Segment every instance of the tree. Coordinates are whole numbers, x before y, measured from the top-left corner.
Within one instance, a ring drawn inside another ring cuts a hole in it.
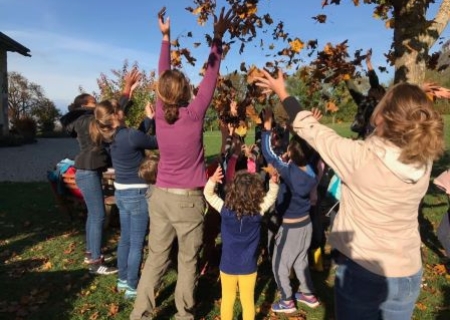
[[[141,72],[142,77],[139,86],[134,90],[132,99],[133,104],[127,111],[126,120],[127,124],[132,127],[137,127],[145,117],[145,111],[144,113],[145,106],[148,101],[153,102],[155,101],[155,72],[152,71],[147,74],[143,69]],[[115,69],[111,70],[112,78],[102,73],[97,81],[100,91],[100,95],[97,99],[120,99],[120,98],[124,84],[124,77],[128,72],[134,68],[139,69],[139,65],[135,63],[130,67],[129,62],[125,60],[121,69]]]
[[[52,101],[46,98],[44,98],[39,104],[39,106],[32,109],[31,114],[36,120],[38,127],[41,132],[53,132],[55,128],[55,121],[61,117],[61,113],[60,112]]]
[[[32,116],[32,111],[38,107],[45,97],[43,90],[40,86],[32,82],[30,82],[22,75],[16,72],[8,73],[8,106],[9,118],[12,123],[24,117],[28,117]]]
[[[427,11],[431,3],[437,2],[434,0],[364,0],[364,4],[375,4],[374,16],[382,19],[386,21],[386,26],[393,29],[393,38],[392,49],[387,55],[389,61],[395,68],[395,83],[406,81],[413,83],[422,84],[425,79],[425,73],[428,63],[432,60],[430,54],[430,49],[437,41],[449,22],[450,16],[450,0],[442,0],[436,14],[431,20],[427,20]],[[329,4],[339,4],[340,0],[331,0]],[[357,7],[360,1],[358,0],[352,0]],[[322,2],[323,6],[328,5],[328,0]]]
[[[41,86],[30,81],[18,72],[8,73],[8,106],[9,118],[14,127],[18,127],[20,121],[24,121],[29,124],[32,120],[36,122],[40,130],[46,132],[53,131],[54,127],[54,122],[60,117],[60,113],[52,101],[46,97]]]

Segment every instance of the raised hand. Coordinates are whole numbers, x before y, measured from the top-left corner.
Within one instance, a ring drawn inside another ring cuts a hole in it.
[[[280,69],[278,69],[278,74],[277,78],[272,77],[266,70],[263,69],[261,70],[265,77],[255,77],[256,81],[256,85],[264,89],[263,93],[268,93],[273,92],[278,95],[281,101],[282,101],[289,96],[286,89],[284,79],[283,71]]]
[[[317,108],[313,108],[311,109],[312,115],[317,121],[321,121],[320,120],[322,117],[323,116],[321,111]]]
[[[222,180],[224,176],[222,170],[221,166],[219,165],[212,176],[209,178],[212,182],[217,183],[222,183]]]
[[[153,119],[155,115],[155,110],[153,104],[151,102],[147,102],[146,106],[145,107],[145,112],[146,116],[150,119]]]
[[[124,87],[123,92],[124,94],[128,94],[130,98],[131,98],[133,91],[136,89],[140,82],[142,76],[138,69],[134,68],[134,69],[127,73],[124,77]]]
[[[273,117],[273,113],[271,109],[263,109],[263,121],[264,129],[268,131],[271,131],[272,127]]]
[[[160,30],[163,36],[164,41],[165,40],[168,40],[170,37],[170,19],[168,16],[165,21],[164,16],[166,11],[164,6],[158,14],[158,21]]]
[[[221,39],[225,33],[230,28],[232,20],[234,19],[236,15],[232,10],[233,9],[229,9],[225,15],[224,13],[225,9],[226,8],[222,7],[219,18],[218,19],[216,15],[214,15],[214,38]]]

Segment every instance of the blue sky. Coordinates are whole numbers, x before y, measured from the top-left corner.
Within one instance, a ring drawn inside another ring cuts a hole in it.
[[[30,49],[32,57],[24,57],[16,53],[8,53],[8,70],[19,72],[31,81],[42,86],[47,97],[55,102],[64,113],[67,106],[79,92],[79,85],[87,92],[98,91],[96,80],[102,72],[110,76],[110,70],[121,68],[125,59],[132,63],[137,62],[142,69],[148,71],[156,69],[161,37],[155,16],[164,4],[167,8],[167,16],[171,17],[172,39],[191,31],[194,35],[194,39],[181,38],[181,46],[192,48],[192,53],[199,61],[195,68],[187,66],[183,68],[194,83],[198,81],[198,72],[209,50],[205,45],[195,49],[190,44],[203,38],[204,33],[211,33],[213,26],[198,27],[195,16],[184,9],[193,5],[192,0],[130,0],[126,1],[110,0],[75,1],[47,0],[32,1],[27,0],[0,0],[0,31],[14,39]],[[343,0],[341,5],[321,8],[321,0],[261,0],[258,14],[269,13],[275,22],[282,20],[285,25],[285,30],[292,37],[298,37],[303,40],[318,39],[320,49],[328,42],[337,43],[349,39],[350,53],[357,49],[373,49],[373,65],[386,65],[382,52],[387,52],[391,44],[392,32],[384,27],[384,22],[372,18],[373,6],[363,5],[355,8],[349,0]],[[253,45],[247,45],[247,50],[239,57],[237,45],[231,49],[221,68],[222,73],[235,70],[242,61],[260,66],[268,59],[260,49]],[[326,23],[321,25],[310,17],[325,13],[328,17]],[[381,74],[382,81],[388,81],[392,76],[392,71],[388,74]],[[430,11],[434,12],[438,5],[434,5]],[[449,39],[448,27],[444,34]],[[225,0],[217,0],[220,6]],[[267,38],[263,39],[268,43],[272,41]]]

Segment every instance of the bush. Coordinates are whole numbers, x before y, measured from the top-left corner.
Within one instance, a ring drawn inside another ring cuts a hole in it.
[[[23,136],[16,134],[11,134],[4,136],[0,136],[0,147],[15,147],[23,145],[25,140]]]
[[[36,121],[32,118],[28,116],[25,116],[19,119],[13,120],[12,125],[12,132],[17,134],[23,136],[24,142],[25,143],[32,143],[36,142],[37,126]]]

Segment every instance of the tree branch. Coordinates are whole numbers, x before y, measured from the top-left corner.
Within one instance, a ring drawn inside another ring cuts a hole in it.
[[[450,0],[443,0],[435,17],[433,20],[434,22],[431,27],[428,28],[428,36],[424,40],[430,49],[435,43],[445,28],[446,28],[450,18]]]

